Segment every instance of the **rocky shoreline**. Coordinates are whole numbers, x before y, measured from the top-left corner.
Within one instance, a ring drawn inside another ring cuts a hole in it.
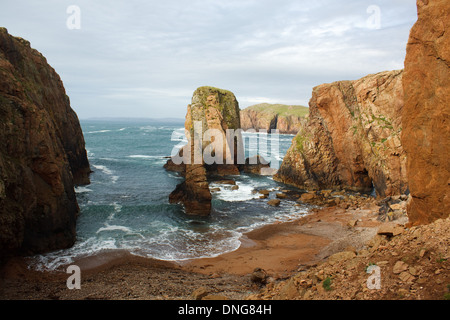
[[[125,300],[142,299],[161,300],[230,299],[234,300],[253,299],[427,299],[442,299],[449,281],[448,248],[449,241],[448,228],[450,220],[440,221],[431,226],[406,228],[407,217],[403,215],[393,221],[383,216],[386,202],[390,204],[390,213],[398,200],[388,199],[381,202],[369,196],[349,195],[342,196],[339,204],[327,207],[315,207],[303,218],[290,222],[270,225],[246,234],[238,250],[215,258],[194,260],[181,263],[173,263],[138,257],[122,251],[113,251],[77,261],[82,271],[82,290],[68,290],[65,283],[69,275],[64,272],[42,272],[28,269],[26,258],[14,258],[1,269],[0,299],[59,299],[63,300],[102,299]],[[383,289],[375,292],[365,289],[363,280],[367,280],[368,275],[362,266],[373,262],[385,268],[391,268],[404,257],[408,257],[406,270],[414,279],[406,274],[396,274],[383,281]],[[332,279],[331,290],[323,290],[323,282],[328,278]],[[317,199],[311,201],[326,203],[332,199],[317,195]],[[291,192],[287,197],[302,197]]]
[[[271,225],[245,234],[240,249],[214,258],[172,263],[137,257],[123,251],[110,251],[74,262],[82,269],[82,290],[68,290],[66,283],[68,276],[65,272],[42,272],[28,269],[28,258],[6,258],[70,247],[76,239],[76,220],[79,210],[73,185],[89,183],[90,169],[81,128],[59,77],[40,54],[24,39],[10,36],[4,28],[0,28],[0,101],[4,120],[0,127],[0,219],[0,261],[0,299],[105,299],[198,300],[202,299],[295,300],[435,300],[450,299],[449,232],[450,228],[449,115],[450,44],[448,35],[450,6],[448,0],[425,1],[417,0],[418,20],[411,31],[404,69],[373,74],[355,81],[340,81],[315,87],[310,102],[310,111],[286,156],[274,180],[309,191],[303,192],[285,189],[255,190],[268,205],[277,207],[284,201],[312,206],[310,212],[299,220]],[[217,161],[212,165],[203,160],[178,167],[168,161],[165,169],[180,172],[185,179],[169,196],[169,202],[184,205],[187,214],[206,216],[211,214],[212,198],[208,179],[213,175],[222,176],[238,174],[242,168],[228,163],[238,158],[238,137],[232,136],[228,145],[222,137],[226,131],[239,129],[241,125],[239,104],[233,93],[213,87],[197,88],[188,107],[185,129],[191,133],[188,144],[179,152],[179,158],[195,159],[195,147]],[[210,128],[216,130],[217,136],[201,141]],[[261,171],[261,165],[246,170]],[[374,188],[377,196],[368,193]],[[251,163],[240,159],[247,166]]]

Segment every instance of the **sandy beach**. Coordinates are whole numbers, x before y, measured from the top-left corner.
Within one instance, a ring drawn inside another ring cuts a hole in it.
[[[136,256],[124,251],[112,251],[79,260],[72,264],[79,265],[81,272],[81,290],[68,290],[66,282],[70,275],[63,272],[42,272],[28,269],[26,258],[14,258],[1,269],[0,299],[64,299],[78,300],[82,299],[147,300],[163,300],[193,299],[192,292],[205,287],[212,298],[223,298],[240,300],[258,292],[262,285],[252,281],[251,274],[257,268],[263,269],[271,282],[285,279],[302,268],[313,265],[334,253],[349,248],[357,249],[376,234],[377,220],[377,206],[371,208],[351,210],[334,207],[314,210],[304,217],[292,222],[269,225],[246,234],[242,239],[242,246],[237,250],[217,257],[178,262],[166,262]],[[358,220],[358,227],[349,227],[349,222]]]

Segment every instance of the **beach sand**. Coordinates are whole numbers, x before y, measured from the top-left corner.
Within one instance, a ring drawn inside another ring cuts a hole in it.
[[[63,271],[55,272],[44,272],[28,269],[26,258],[14,258],[3,267],[0,274],[0,299],[69,299],[73,300],[86,299],[110,299],[119,300],[142,299],[150,300],[171,299],[191,299],[191,294],[196,290],[203,287],[211,294],[218,295],[232,299],[242,299],[261,290],[261,284],[251,282],[251,274],[257,268],[264,269],[271,281],[285,279],[300,269],[314,264],[334,253],[349,248],[359,249],[365,242],[373,237],[379,224],[376,220],[378,214],[376,205],[374,208],[347,210],[336,207],[315,210],[301,219],[292,222],[269,225],[243,235],[241,247],[237,250],[214,258],[208,258],[179,262],[167,262],[135,256],[125,251],[111,251],[73,262],[81,268],[81,290],[68,290],[66,282],[70,275]],[[348,222],[359,220],[357,227],[349,227]]]

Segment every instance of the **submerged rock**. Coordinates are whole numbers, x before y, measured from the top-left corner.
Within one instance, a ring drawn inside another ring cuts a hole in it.
[[[281,200],[277,199],[273,199],[268,201],[268,205],[275,207],[276,207],[280,206],[281,202]]]

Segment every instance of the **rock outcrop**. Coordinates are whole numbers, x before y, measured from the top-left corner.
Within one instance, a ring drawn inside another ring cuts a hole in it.
[[[308,190],[329,189],[337,189],[341,188],[356,191],[369,192],[374,186],[378,196],[401,195],[407,190],[406,167],[406,159],[400,140],[402,128],[401,119],[403,103],[402,70],[379,73],[367,76],[357,81],[341,81],[330,84],[324,84],[314,88],[310,104],[310,112],[307,124],[301,128],[287,153],[275,179]]]
[[[29,41],[9,35],[5,28],[0,28],[0,256],[4,257],[8,255],[38,253],[68,247],[74,244],[76,236],[75,232],[76,220],[79,210],[74,190],[74,184],[88,184],[90,169],[81,128],[77,116],[70,106],[70,102],[59,76],[39,52],[31,48]]]
[[[403,131],[402,142],[408,158],[407,162],[408,180],[412,197],[408,210],[410,221],[413,225],[429,223],[439,218],[449,217],[450,211],[450,74],[450,2],[446,0],[417,0],[418,20],[411,30],[407,48],[403,81],[403,85],[405,96],[405,105],[403,111]]]
[[[297,134],[301,127],[305,124],[309,109],[307,107],[299,106],[292,106],[276,104],[268,104],[260,104],[246,108],[240,112],[241,124],[242,129],[245,130],[253,129],[257,131],[264,131],[269,133],[273,130],[278,130],[280,134]]]
[[[188,144],[179,151],[179,163],[174,164],[173,159],[169,160],[165,167],[169,170],[181,172],[186,180],[176,188],[169,198],[171,203],[183,203],[187,214],[196,215],[209,215],[211,210],[211,195],[207,178],[209,174],[226,175],[240,175],[238,163],[245,163],[245,160],[237,158],[243,156],[242,137],[239,137],[240,122],[239,107],[238,101],[232,92],[212,87],[201,87],[194,92],[191,105],[188,106],[185,125],[188,140]],[[233,130],[236,135],[227,136],[227,129]]]

